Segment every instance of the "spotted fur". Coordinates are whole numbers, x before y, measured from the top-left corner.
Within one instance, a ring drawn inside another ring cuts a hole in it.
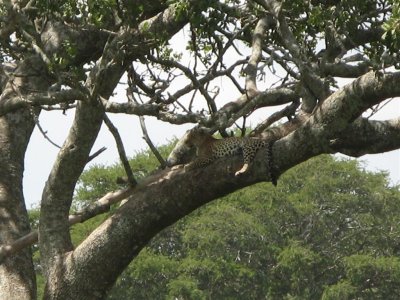
[[[272,142],[270,141],[257,138],[245,137],[241,138],[235,137],[231,137],[223,139],[215,139],[208,133],[198,130],[193,130],[188,137],[188,145],[197,147],[197,158],[186,166],[185,169],[191,169],[204,166],[209,164],[215,160],[222,157],[233,156],[238,154],[242,154],[244,163],[242,168],[235,173],[236,176],[246,172],[249,166],[252,162],[258,150],[264,147],[268,147],[267,156],[267,161],[270,172],[272,168]],[[269,174],[271,180],[275,183],[273,176]]]

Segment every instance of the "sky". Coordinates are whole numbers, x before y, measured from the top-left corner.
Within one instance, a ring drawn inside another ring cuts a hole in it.
[[[59,150],[45,139],[36,127],[28,147],[25,159],[24,186],[24,192],[27,208],[35,207],[39,205],[43,189]],[[122,138],[128,157],[132,156],[139,151],[147,149],[147,145],[143,139],[138,117],[133,115],[109,114],[111,120],[118,129]],[[59,145],[63,144],[74,116],[74,111],[70,110],[65,115],[60,111],[42,111],[39,120],[41,125],[51,140]],[[400,183],[400,150],[380,154],[363,156],[361,160],[365,162],[366,169],[373,171],[388,171],[392,184]],[[159,121],[153,117],[145,117],[148,133],[153,142],[156,146],[166,144],[174,138],[179,138],[189,129],[194,126],[193,124],[181,125],[173,125]],[[87,165],[102,164],[109,165],[120,161],[114,139],[104,124],[93,148],[92,153],[104,146],[108,149]],[[381,109],[372,119],[384,120],[400,117],[400,98],[392,101]],[[237,97],[231,93],[236,89],[224,81],[220,81],[220,98],[231,102]],[[255,112],[249,119],[248,125],[255,125],[278,108],[273,109],[262,109]],[[182,33],[176,35],[171,43],[177,48],[185,49]],[[116,91],[115,99],[124,100],[126,85],[120,84]],[[232,63],[237,58],[232,58]],[[224,103],[219,103],[220,108]]]

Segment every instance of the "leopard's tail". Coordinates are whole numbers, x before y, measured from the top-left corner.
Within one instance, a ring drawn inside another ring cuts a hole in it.
[[[272,148],[275,141],[273,140],[271,141],[269,141],[267,147],[267,162],[268,176],[274,186],[277,186],[277,178],[274,171],[273,154]]]

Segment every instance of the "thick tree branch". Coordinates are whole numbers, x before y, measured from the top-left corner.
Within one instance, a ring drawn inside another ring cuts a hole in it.
[[[298,129],[273,145],[279,152],[284,150],[283,146],[297,148],[297,163],[316,155],[323,153],[332,153],[331,142],[345,132],[346,128],[362,114],[366,110],[374,105],[383,101],[388,98],[395,97],[400,95],[400,86],[398,83],[400,79],[400,72],[384,74],[376,73],[371,71],[355,80],[330,96],[320,105],[316,109],[312,116]],[[290,162],[282,161],[281,170],[283,172],[292,166]],[[289,157],[284,157],[292,161]]]
[[[95,286],[98,291],[106,291],[112,284],[114,280],[133,258],[156,233],[207,202],[245,186],[266,179],[267,170],[264,159],[266,152],[260,151],[257,161],[258,166],[249,174],[239,179],[234,177],[234,172],[241,163],[241,159],[237,157],[227,160],[221,160],[208,167],[183,173],[182,169],[174,171],[166,170],[161,172],[148,184],[135,190],[126,204],[121,207],[116,213],[99,227],[83,242],[76,249],[72,255],[68,256],[67,263],[74,262],[89,272],[96,272],[97,276],[96,281],[92,281],[92,277],[83,279],[83,273],[74,274],[68,270],[64,273],[64,280],[78,286],[80,291],[84,291],[85,296],[90,296]],[[179,194],[175,193],[179,186]],[[103,272],[99,274],[99,266]]]
[[[23,189],[24,157],[35,124],[34,115],[29,109],[24,109],[16,113],[8,114],[0,117],[0,233],[0,245],[6,245],[12,243],[29,232],[29,222],[24,200]],[[31,249],[25,249],[13,258],[5,260],[0,267],[0,282],[1,298],[8,299],[36,299],[36,286]],[[2,96],[14,97],[18,95],[23,96],[31,90],[44,90],[49,84],[46,77],[38,77],[37,74],[45,74],[45,66],[38,57],[29,57],[16,63],[15,73],[26,74],[23,80],[3,80],[2,85]]]
[[[58,92],[36,93],[31,93],[28,95],[21,96],[7,97],[7,95],[0,97],[0,116],[4,115],[10,112],[13,112],[19,109],[26,108],[31,106],[52,105],[68,103],[73,102],[77,100],[85,100],[86,98],[84,94],[74,89],[69,90],[63,90]]]
[[[337,91],[328,98],[320,105],[316,109],[313,115],[310,119],[310,124],[316,124],[315,130],[320,130],[321,128],[329,128],[326,132],[330,136],[343,131],[350,123],[356,119],[365,111],[374,105],[379,103],[388,98],[400,96],[400,86],[398,83],[400,79],[400,72],[382,74],[378,72],[370,71]]]
[[[247,74],[246,79],[246,87],[247,93],[253,94],[252,93],[257,91],[257,80],[256,82],[257,74],[257,67],[262,57],[263,42],[265,39],[265,34],[271,21],[271,16],[266,16],[258,21],[253,33],[252,49],[252,53],[249,59],[248,64],[244,70]]]
[[[91,103],[87,102],[80,102],[77,107],[74,121],[68,136],[63,146],[58,155],[55,163],[47,181],[44,190],[41,203],[41,211],[39,231],[40,231],[40,247],[43,258],[43,263],[46,271],[55,266],[55,259],[64,252],[72,250],[72,244],[70,238],[69,231],[68,216],[74,189],[77,181],[88,159],[90,151],[100,129],[103,119],[104,112],[100,105],[95,106]]]
[[[337,57],[341,55],[344,51],[348,51],[356,48],[362,45],[373,42],[381,40],[381,38],[384,32],[380,26],[375,28],[365,29],[356,29],[349,32],[347,36],[340,42],[340,46],[336,44],[332,45],[332,47],[328,47],[324,55],[326,61],[331,62]]]
[[[360,63],[356,65],[352,65],[341,62],[337,62],[339,63],[328,63],[322,64],[320,65],[321,69],[321,73],[325,76],[339,77],[350,78],[355,78],[360,76],[366,73],[370,67],[370,63],[368,62],[360,62]]]
[[[331,141],[331,147],[333,152],[340,152],[347,155],[355,157],[359,157],[366,154],[372,154],[395,150],[400,148],[400,118],[386,121],[377,121],[360,118],[347,127],[342,134],[339,134],[337,138]]]

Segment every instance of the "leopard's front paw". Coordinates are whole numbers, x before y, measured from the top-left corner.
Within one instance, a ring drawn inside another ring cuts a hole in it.
[[[176,165],[171,168],[172,171],[183,168],[185,166],[182,164],[180,165]]]
[[[244,173],[248,170],[249,164],[245,163],[247,164],[244,164],[242,168],[236,172],[235,171],[235,176],[238,176]]]

